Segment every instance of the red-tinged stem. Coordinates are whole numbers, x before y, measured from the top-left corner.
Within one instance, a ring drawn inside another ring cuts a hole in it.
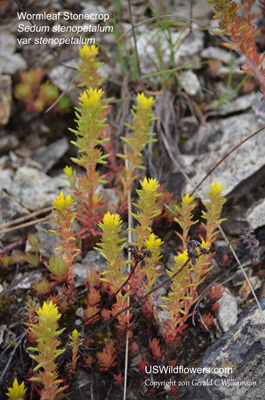
[[[185,267],[189,262],[189,258],[178,271],[166,280],[159,285],[154,288],[147,293],[138,300],[133,303],[133,304],[128,306],[124,308],[112,317],[105,323],[101,325],[100,329],[95,332],[89,336],[89,339],[93,337],[103,330],[102,329],[109,325],[112,322],[120,315],[125,312],[129,310],[134,308],[142,303],[146,298],[159,289],[168,283],[178,275]],[[197,255],[196,258],[201,256]]]
[[[89,204],[89,208],[90,206],[89,213],[91,218],[93,215],[93,194],[94,186],[93,182],[94,168],[92,165],[89,165],[88,170],[88,179],[90,183],[91,181],[91,187],[89,193],[89,200],[88,198]]]
[[[111,297],[107,303],[96,313],[92,316],[87,319],[86,322],[92,319],[101,314],[102,310],[107,308],[111,303],[117,295],[123,288],[128,282],[135,271],[137,267],[141,260],[137,261],[136,261],[134,266],[131,272],[126,280],[121,286]]]

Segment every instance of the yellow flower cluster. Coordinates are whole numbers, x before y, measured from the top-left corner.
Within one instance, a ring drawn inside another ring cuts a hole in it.
[[[139,105],[142,109],[146,110],[150,109],[154,105],[155,101],[152,96],[149,98],[145,97],[144,93],[139,93],[136,99]]]
[[[154,193],[159,186],[160,186],[157,181],[158,180],[151,178],[152,179],[148,179],[145,177],[143,181],[140,181],[141,185],[142,185],[142,189],[150,193]]]
[[[83,93],[80,97],[80,103],[85,107],[90,107],[95,106],[99,104],[102,96],[105,93],[101,90],[103,89],[95,89],[89,88],[89,90],[83,92]]]
[[[223,190],[224,188],[221,181],[219,184],[212,182],[210,186],[210,192],[213,194],[220,194]]]
[[[111,214],[109,211],[104,215],[103,220],[103,224],[107,227],[113,228],[119,226],[121,222],[119,214]]]
[[[211,246],[209,242],[205,242],[204,239],[201,244],[201,247],[207,250],[209,250]]]
[[[98,51],[99,51],[98,47],[94,45],[90,46],[86,44],[81,48],[79,48],[79,53],[81,58],[88,58],[92,56],[96,57],[98,55]]]
[[[73,167],[67,166],[64,168],[64,172],[67,178],[71,178],[74,174],[74,172],[72,168]]]
[[[182,201],[183,205],[187,205],[191,203],[193,200],[194,202],[194,197],[189,195],[189,193],[187,193],[185,197],[182,197]]]
[[[162,241],[160,238],[156,238],[158,237],[153,233],[151,233],[145,243],[147,249],[152,251],[152,250],[161,246],[163,242]]]
[[[39,308],[37,311],[38,317],[39,315],[39,320],[56,320],[60,318],[61,314],[59,314],[57,306],[54,305],[52,301],[48,302],[50,303],[44,302],[43,307],[39,307]]]
[[[75,339],[79,338],[80,335],[78,331],[76,330],[78,329],[74,329],[74,331],[72,333],[72,338]]]
[[[25,385],[23,381],[19,386],[17,379],[15,379],[13,383],[13,386],[8,388],[8,392],[6,394],[10,400],[19,400],[23,398],[24,398],[24,394],[26,393]]]
[[[70,342],[67,344],[72,347],[73,347],[73,351],[76,351],[76,354],[78,350],[78,346],[79,346],[83,343],[83,339],[80,338],[80,333],[76,330],[78,329],[74,329],[72,333],[73,334],[69,336]]]
[[[188,254],[188,250],[186,250],[182,253],[179,253],[174,259],[176,263],[179,267],[182,267],[189,259]]]
[[[67,195],[65,199],[64,195],[65,194],[61,191],[59,196],[55,196],[57,197],[53,200],[53,205],[55,209],[60,210],[64,209],[73,205],[73,201],[70,194]]]

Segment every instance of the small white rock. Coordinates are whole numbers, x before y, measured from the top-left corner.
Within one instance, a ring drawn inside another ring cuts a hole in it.
[[[12,54],[15,52],[16,48],[16,37],[8,32],[8,26],[6,26],[4,31],[1,33],[0,34],[0,53],[1,55],[8,54]]]
[[[236,323],[238,319],[237,314],[238,316],[238,311],[237,302],[235,298],[227,288],[226,288],[222,296],[218,301],[219,305],[219,308],[217,312],[217,316],[220,324],[224,332],[226,332]]]
[[[265,199],[262,199],[262,200],[255,203],[247,213],[246,218],[247,221],[252,229],[254,229],[254,230],[265,225]]]
[[[231,57],[229,52],[225,50],[217,48],[217,47],[210,46],[202,51],[201,54],[201,55],[203,58],[219,60],[223,62],[225,64],[230,65],[231,61]]]
[[[11,189],[12,194],[18,202],[26,208],[31,211],[35,211],[51,205],[53,200],[59,191],[56,181],[47,175],[45,173],[34,168],[24,166],[18,169],[15,175]]]
[[[200,82],[197,76],[194,72],[190,71],[186,71],[182,73],[180,77],[180,83],[186,93],[191,96],[195,96],[199,91],[201,87],[200,84]]]
[[[28,274],[21,279],[13,289],[13,290],[22,289],[30,289],[34,285],[35,281],[40,281],[42,276],[40,272],[34,272]]]
[[[160,335],[166,332],[166,331],[163,325],[164,324],[166,320],[171,320],[171,318],[169,310],[163,309],[157,313],[158,325],[158,334]]]

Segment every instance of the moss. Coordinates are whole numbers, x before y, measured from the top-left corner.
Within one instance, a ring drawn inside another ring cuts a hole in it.
[[[4,293],[1,293],[0,296],[0,319],[2,323],[7,323],[8,321],[8,317],[13,315],[14,314],[10,312],[10,306],[13,305],[14,301],[14,297],[9,295],[9,296]],[[12,322],[14,322],[13,320]]]

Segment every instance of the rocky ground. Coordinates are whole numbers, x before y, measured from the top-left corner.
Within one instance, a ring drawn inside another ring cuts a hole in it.
[[[192,192],[210,170],[234,147],[265,124],[265,102],[254,79],[246,76],[240,69],[243,59],[236,51],[232,54],[220,44],[221,38],[210,33],[208,28],[217,24],[211,20],[209,5],[203,0],[193,1],[191,21],[190,2],[170,1],[132,1],[132,14],[134,23],[151,18],[155,20],[143,23],[135,30],[139,63],[138,70],[127,1],[100,1],[95,5],[93,1],[51,0],[23,1],[22,8],[31,13],[69,11],[79,13],[102,12],[110,15],[109,25],[115,26],[115,33],[98,33],[94,36],[100,47],[100,59],[105,63],[101,68],[102,75],[107,77],[103,85],[106,95],[117,99],[109,116],[113,129],[115,150],[120,152],[119,137],[125,134],[124,122],[130,122],[130,99],[143,88],[156,99],[154,114],[158,119],[153,125],[158,141],[146,150],[145,161],[148,173],[174,194],[174,199],[179,201],[185,193]],[[35,281],[41,279],[43,268],[20,262],[25,250],[31,251],[27,233],[37,233],[39,244],[39,255],[42,263],[50,257],[56,245],[48,233],[47,221],[38,221],[26,227],[26,222],[49,215],[52,200],[63,190],[68,191],[63,171],[64,166],[72,163],[69,158],[75,154],[68,127],[74,127],[74,112],[81,90],[71,81],[76,73],[72,68],[78,63],[78,45],[54,47],[19,44],[16,39],[26,35],[18,34],[17,3],[10,0],[0,0],[0,209],[0,256],[12,256],[15,262],[7,268],[0,258],[0,387],[1,399],[15,377],[21,377],[29,367],[24,334],[25,306],[28,296],[34,294],[32,287]],[[188,384],[172,397],[166,391],[152,395],[144,389],[140,377],[135,371],[141,355],[135,361],[132,374],[139,383],[129,383],[127,399],[145,398],[218,399],[264,399],[264,337],[265,319],[257,305],[240,267],[245,269],[263,309],[265,292],[264,278],[265,220],[265,132],[261,131],[226,158],[197,189],[195,196],[203,200],[211,181],[222,182],[227,202],[224,207],[223,235],[215,242],[214,266],[203,290],[214,282],[222,283],[226,288],[215,314],[215,326],[211,332],[202,332],[200,326],[189,325],[189,332],[184,339],[180,359],[181,364],[205,367],[232,367],[233,371],[230,376],[220,375],[217,379],[228,378],[237,381],[255,381],[257,385],[221,385],[213,387]],[[14,88],[20,81],[19,71],[38,67],[44,68],[46,78],[61,91],[66,91],[71,103],[68,114],[30,110],[25,103],[14,96]],[[108,374],[92,375],[80,366],[76,379],[71,383],[69,399],[122,399],[121,388],[114,386]],[[95,250],[90,250],[79,259],[75,269],[77,287],[83,288],[87,265],[102,266],[103,261]],[[178,248],[174,232],[176,225],[161,227],[165,247],[164,267],[170,269],[170,263]],[[240,238],[249,227],[259,242],[252,252]],[[102,193],[112,206],[118,203],[117,194],[111,189],[102,188]],[[82,325],[82,307],[78,307],[72,319],[70,330]],[[209,373],[185,377],[185,382],[217,378]],[[256,40],[260,53],[265,50],[264,28]],[[11,230],[6,223],[23,216],[22,226]],[[167,70],[192,63],[173,74]],[[158,21],[156,15],[173,15]],[[198,310],[203,313],[203,295]],[[259,24],[263,27],[265,18],[260,17]],[[39,216],[30,214],[45,209]],[[36,394],[30,394],[28,399],[37,399]],[[116,39],[128,31],[119,43]],[[228,247],[227,240],[233,243],[233,249]],[[162,311],[159,317],[161,325],[164,316]],[[32,37],[38,37],[38,33],[27,33]],[[163,288],[162,296],[168,288]]]

